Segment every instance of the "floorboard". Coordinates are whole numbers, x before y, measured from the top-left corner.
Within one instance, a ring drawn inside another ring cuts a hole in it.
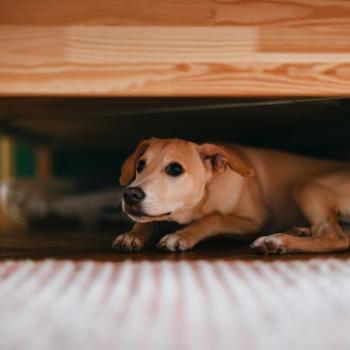
[[[111,243],[117,233],[113,230],[101,229],[96,229],[91,231],[77,230],[61,230],[41,230],[17,232],[2,232],[0,235],[0,260],[13,259],[30,259],[39,260],[48,258],[57,259],[112,261],[120,262],[127,260],[140,261],[144,260],[157,261],[168,260],[172,261],[181,260],[225,260],[229,261],[238,260],[253,261],[260,260],[264,261],[283,260],[304,260],[316,257],[325,257],[323,258],[335,257],[341,259],[345,259],[350,257],[350,253],[346,252],[331,254],[292,254],[280,256],[268,256],[268,257],[257,255],[249,249],[250,242],[238,242],[230,240],[218,239],[201,243],[191,251],[179,253],[170,253],[158,251],[154,248],[150,248],[142,252],[136,253],[119,253],[112,250]]]

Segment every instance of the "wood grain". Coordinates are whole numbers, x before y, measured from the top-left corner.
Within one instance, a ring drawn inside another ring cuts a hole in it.
[[[336,95],[350,96],[350,2],[343,0],[242,1],[168,1],[144,0],[130,2],[122,1],[78,1],[73,4],[67,0],[46,2],[37,0],[22,2],[17,0],[5,3],[0,14],[0,95],[136,96],[272,96],[293,95],[297,96]]]
[[[346,0],[268,0],[264,1],[258,0],[198,0],[194,1],[180,0],[175,1],[171,0],[75,0],[73,4],[72,0],[52,0],[48,1],[38,0],[13,0],[1,3],[0,23],[4,25],[45,26],[73,26],[77,25],[92,26],[100,25],[117,26],[147,26],[151,25],[168,26],[202,26],[225,25],[238,25],[249,26],[262,25],[266,26],[285,25],[295,26],[348,24],[348,19],[350,15],[350,3]]]

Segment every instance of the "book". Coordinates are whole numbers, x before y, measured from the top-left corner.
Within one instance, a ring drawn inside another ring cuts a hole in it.
[[[31,179],[46,180],[49,178],[51,170],[50,153],[48,147],[40,145],[40,146],[25,142],[21,140],[17,140],[11,136],[0,134],[0,195],[1,195],[2,187],[7,185],[1,183],[4,181],[20,179]],[[0,230],[9,230],[19,228],[23,228],[23,224],[14,221],[9,215],[0,197]]]
[[[7,135],[0,135],[0,181],[2,181],[19,178],[28,178],[45,180],[49,178],[51,170],[50,153],[48,147],[40,145],[35,145],[19,140]]]
[[[0,135],[0,180],[2,181],[11,179],[14,175],[13,156],[13,140],[10,136]]]

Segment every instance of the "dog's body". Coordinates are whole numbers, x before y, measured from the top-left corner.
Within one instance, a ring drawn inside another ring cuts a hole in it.
[[[157,246],[171,251],[189,249],[202,240],[218,234],[226,234],[244,236],[258,236],[264,234],[271,234],[259,238],[252,244],[252,248],[265,253],[306,252],[322,252],[344,250],[349,247],[349,239],[340,226],[339,221],[350,222],[350,164],[339,162],[321,160],[275,151],[239,146],[219,146],[211,144],[198,145],[191,142],[174,139],[161,140],[153,139],[142,142],[134,153],[122,166],[121,185],[129,185],[123,203],[124,210],[136,223],[130,232],[118,236],[114,242],[114,246],[120,249],[131,251],[140,250],[152,235],[152,221],[169,220],[189,225],[181,230],[163,237]]]

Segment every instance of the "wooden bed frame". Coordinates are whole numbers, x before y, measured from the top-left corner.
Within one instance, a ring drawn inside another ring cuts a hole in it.
[[[73,1],[14,0],[5,2],[1,5],[0,18],[0,95],[101,96],[318,96],[348,96],[350,91],[350,2],[346,0],[237,1],[189,0],[139,0],[135,1],[119,0],[81,0]]]

